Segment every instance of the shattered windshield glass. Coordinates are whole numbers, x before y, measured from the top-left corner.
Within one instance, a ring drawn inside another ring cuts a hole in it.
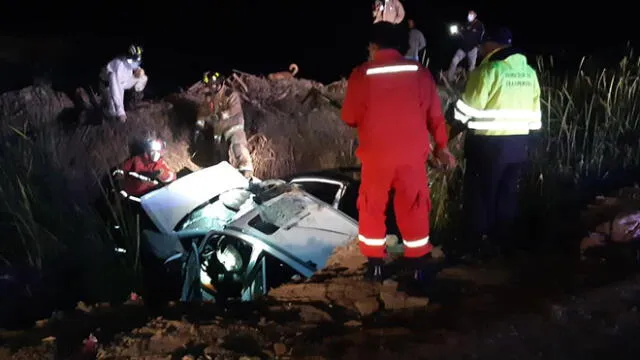
[[[308,204],[304,197],[300,196],[300,192],[293,191],[289,193],[285,193],[278,197],[262,205],[258,206],[260,215],[263,220],[278,227],[283,227],[289,224],[292,220],[301,218],[308,215],[308,210],[305,215]]]
[[[217,230],[221,229],[235,218],[240,215],[253,208],[253,203],[251,199],[251,193],[243,189],[232,189],[223,193],[212,202],[209,202],[195,210],[177,227],[176,231],[189,230]]]

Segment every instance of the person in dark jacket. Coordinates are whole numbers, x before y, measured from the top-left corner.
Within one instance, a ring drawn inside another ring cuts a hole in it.
[[[468,66],[469,72],[474,71],[478,53],[478,48],[485,30],[484,24],[477,19],[477,15],[474,10],[470,10],[467,17],[468,23],[461,29],[460,36],[460,46],[453,57],[448,71],[447,78],[451,81],[453,80],[459,63],[466,57],[468,61]]]

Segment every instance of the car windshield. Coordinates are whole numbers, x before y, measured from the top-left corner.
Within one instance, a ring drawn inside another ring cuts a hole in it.
[[[197,208],[193,211],[179,223],[175,230],[177,231],[190,230],[212,230],[221,229],[235,218],[240,215],[253,208],[254,204],[250,192],[244,189],[232,189],[223,193]]]

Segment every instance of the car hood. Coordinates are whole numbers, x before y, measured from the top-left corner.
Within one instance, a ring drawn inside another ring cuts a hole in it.
[[[227,162],[224,161],[213,166],[199,170],[176,180],[164,187],[149,193],[141,197],[141,206],[159,231],[165,233],[172,233],[177,225],[182,219],[199,206],[226,191],[235,188],[247,188],[248,180]]]

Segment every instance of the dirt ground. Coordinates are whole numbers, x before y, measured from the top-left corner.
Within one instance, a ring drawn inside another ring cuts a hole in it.
[[[169,303],[166,308],[152,312],[139,301],[117,306],[99,304],[89,307],[82,304],[73,312],[54,320],[42,321],[33,330],[0,333],[4,347],[0,348],[0,357],[15,359],[215,359],[381,359],[394,358],[455,359],[598,359],[612,356],[619,359],[636,358],[640,353],[640,345],[633,339],[640,334],[640,276],[628,275],[633,268],[608,265],[585,267],[579,262],[570,263],[560,258],[515,259],[508,262],[498,261],[480,266],[454,266],[441,270],[435,281],[424,289],[404,288],[402,277],[379,284],[368,284],[360,278],[363,260],[354,244],[336,251],[327,269],[303,283],[286,285],[271,291],[268,298],[255,304],[235,304],[224,310],[210,304],[192,306]],[[82,343],[92,333],[98,341],[95,348]]]

